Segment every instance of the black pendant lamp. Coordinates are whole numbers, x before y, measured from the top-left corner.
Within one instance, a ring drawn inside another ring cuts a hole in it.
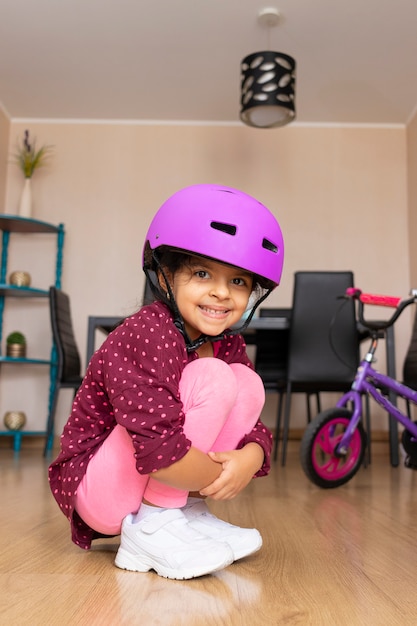
[[[283,126],[295,120],[295,77],[296,61],[290,56],[284,53],[267,50],[248,55],[241,61],[241,105],[240,118],[247,125],[258,128],[270,128]],[[258,16],[259,22],[269,28],[278,24],[279,18],[279,10],[272,8],[262,9]]]

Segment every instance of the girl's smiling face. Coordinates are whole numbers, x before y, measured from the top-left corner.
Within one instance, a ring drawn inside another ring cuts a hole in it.
[[[246,309],[253,287],[253,275],[243,270],[208,259],[192,256],[188,264],[176,271],[170,281],[172,290],[179,310],[183,318],[186,331],[192,341],[201,335],[216,336],[239,321]]]

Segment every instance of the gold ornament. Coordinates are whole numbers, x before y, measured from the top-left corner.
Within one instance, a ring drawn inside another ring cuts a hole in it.
[[[9,277],[9,284],[20,287],[29,287],[31,283],[31,277],[29,273],[25,271],[18,270],[11,273]]]
[[[4,418],[4,423],[7,429],[15,431],[22,429],[26,422],[26,416],[24,412],[20,411],[10,411],[5,413]]]

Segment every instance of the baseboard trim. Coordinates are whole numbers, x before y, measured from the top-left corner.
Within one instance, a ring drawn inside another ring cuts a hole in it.
[[[27,449],[39,449],[43,451],[45,444],[45,436],[29,436],[22,438],[22,448]],[[389,435],[388,431],[380,430],[372,430],[372,442],[389,442]],[[289,436],[289,441],[300,441],[305,430],[301,428],[293,428],[295,429],[290,429]],[[0,449],[13,449],[13,437],[0,437]],[[59,450],[59,441],[60,437],[55,437],[54,444],[52,452],[52,456],[55,456]]]

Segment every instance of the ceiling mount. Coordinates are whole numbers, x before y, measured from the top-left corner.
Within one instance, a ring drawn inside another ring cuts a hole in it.
[[[279,22],[281,15],[278,9],[271,7],[266,7],[268,8],[261,9],[258,14],[258,23],[266,27],[271,27],[276,26]]]

